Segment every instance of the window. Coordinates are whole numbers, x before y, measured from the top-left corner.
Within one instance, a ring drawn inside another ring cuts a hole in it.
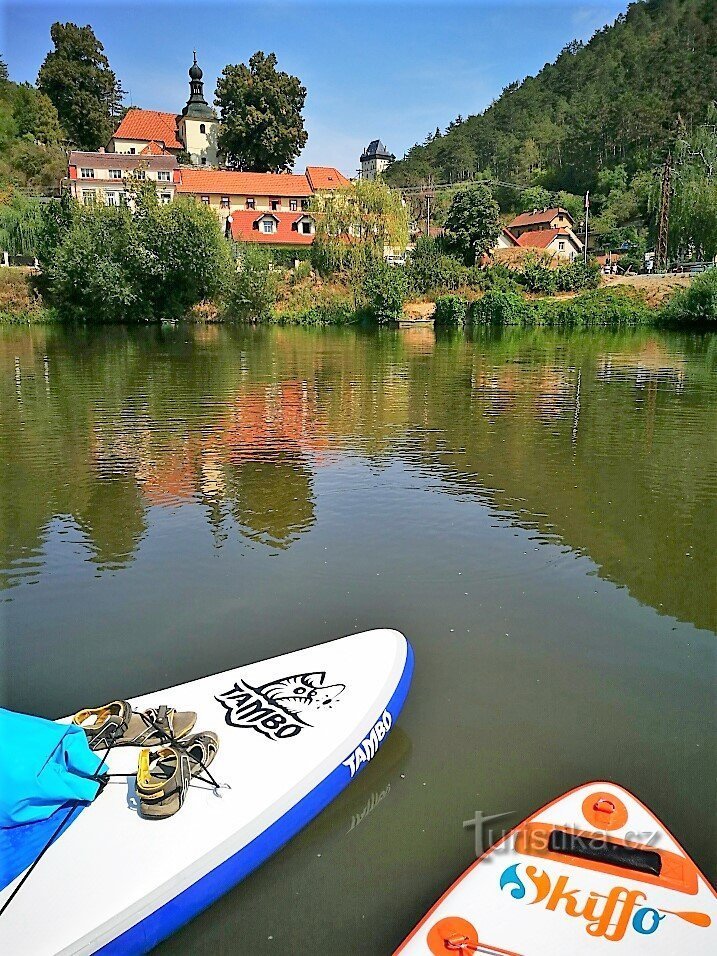
[[[142,180],[146,179],[146,171],[143,169],[138,169],[134,170],[134,175],[135,175],[137,179]]]
[[[202,195],[201,198],[201,202],[206,205],[210,205],[210,199],[209,195]]]
[[[230,209],[230,200],[228,196],[222,196],[220,202],[220,207],[223,209]]]
[[[270,234],[274,233],[275,229],[275,224],[273,220],[267,219],[262,221],[262,229],[265,234]]]
[[[122,169],[109,169],[109,178],[112,179],[118,180],[122,179]]]
[[[167,192],[162,192],[160,195],[160,200],[162,204],[167,204],[171,202],[171,194]]]
[[[109,191],[105,193],[106,199],[106,204],[109,206],[118,206],[118,200],[117,193],[113,191]]]
[[[169,171],[160,170],[157,174],[157,180],[161,182],[171,182],[171,175]]]
[[[302,199],[301,202],[301,209],[304,210],[308,210],[309,206],[309,200],[307,199]]]
[[[206,157],[201,157],[201,163],[202,165],[206,165],[207,164],[207,160]]]
[[[310,235],[312,231],[312,225],[311,221],[303,221],[301,224],[301,229],[302,233],[306,235]]]
[[[206,127],[204,123],[201,123],[199,129],[199,130],[201,134],[205,134],[206,132]]]
[[[559,241],[558,246],[559,251],[564,251],[565,247],[565,242],[563,241]]]
[[[297,211],[298,205],[297,200],[295,199],[290,199],[289,202],[289,207],[290,211]]]
[[[253,198],[247,198],[246,201],[246,208],[251,210],[255,209],[255,199]]]
[[[273,211],[278,211],[281,207],[281,201],[278,199],[270,199],[270,209]]]
[[[135,147],[130,147],[129,152],[131,154],[136,154],[136,150]]]
[[[90,168],[81,168],[81,178],[88,179],[94,179],[94,169]]]
[[[95,201],[95,189],[89,190],[83,190],[82,195],[84,205],[93,205]]]

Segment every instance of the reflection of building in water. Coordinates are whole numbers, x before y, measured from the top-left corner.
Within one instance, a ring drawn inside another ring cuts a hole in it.
[[[685,360],[683,356],[676,355],[654,340],[649,340],[641,349],[623,352],[609,352],[602,355],[598,361],[597,377],[600,382],[621,381],[631,381],[639,388],[658,381],[672,384],[677,392],[683,387],[685,375]]]

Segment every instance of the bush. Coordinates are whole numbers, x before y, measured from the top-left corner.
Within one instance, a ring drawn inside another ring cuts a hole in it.
[[[540,300],[532,303],[534,323],[548,326],[578,327],[629,325],[641,324],[654,321],[655,312],[648,307],[644,300],[633,292],[615,289],[586,292],[570,300],[552,301]]]
[[[464,299],[455,295],[445,295],[436,299],[434,315],[434,325],[456,325],[463,324],[466,320],[469,308],[469,303]]]
[[[692,323],[717,322],[717,268],[713,267],[694,278],[689,286],[676,292],[663,308],[660,315],[661,320],[669,322]]]
[[[138,321],[181,318],[198,302],[218,293],[229,272],[230,259],[228,246],[222,237],[218,221],[212,211],[193,199],[182,197],[167,205],[160,205],[153,185],[137,190],[135,211],[127,207],[81,206],[67,201],[52,205],[45,213],[37,248],[41,272],[37,282],[48,304],[55,306],[62,317],[96,321]]]
[[[272,308],[277,300],[279,277],[278,273],[271,269],[272,261],[271,251],[247,242],[240,251],[237,263],[237,271],[228,281],[224,295],[227,317],[241,321],[253,321],[270,318]]]
[[[528,292],[549,295],[555,294],[558,290],[558,283],[555,270],[549,267],[550,257],[529,254],[522,260],[520,269],[517,273],[517,278],[519,282]]]
[[[372,264],[367,270],[362,281],[362,293],[370,313],[381,323],[397,321],[401,318],[404,304],[408,296],[409,288],[409,279],[405,270],[399,267],[389,265],[382,261]]]
[[[568,263],[558,265],[554,271],[556,279],[557,291],[564,292],[580,291],[598,288],[600,281],[600,268],[598,263],[593,261],[585,262],[581,259],[576,259]]]
[[[511,291],[503,291],[495,289],[487,291],[482,298],[473,303],[469,316],[470,321],[476,323],[492,323],[510,325],[524,324],[530,321],[532,315],[531,306],[521,295]]]

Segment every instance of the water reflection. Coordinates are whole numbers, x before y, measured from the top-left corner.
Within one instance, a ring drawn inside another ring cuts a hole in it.
[[[317,523],[316,475],[358,455],[379,469],[396,460],[444,481],[446,490],[481,497],[515,523],[592,558],[602,575],[628,588],[641,601],[697,625],[715,626],[712,551],[717,525],[714,503],[717,486],[715,347],[709,340],[641,332],[560,334],[516,330],[435,335],[429,327],[377,333],[200,327],[195,329],[5,330],[0,334],[0,488],[0,579],[5,587],[38,579],[48,562],[48,549],[61,548],[100,571],[128,566],[137,554],[154,509],[199,509],[218,548],[238,534],[247,546],[284,551]]]

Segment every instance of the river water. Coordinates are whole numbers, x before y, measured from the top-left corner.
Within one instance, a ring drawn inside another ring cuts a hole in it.
[[[435,336],[431,327],[378,331],[208,327],[72,330],[51,327],[0,330],[0,699],[5,706],[53,717],[119,697],[132,696],[370,627],[401,628],[416,648],[416,673],[407,705],[384,749],[339,799],[277,856],[161,948],[161,953],[388,953],[474,856],[475,848],[556,795],[590,779],[609,778],[625,785],[651,806],[709,875],[715,876],[714,690],[717,612],[717,338],[638,331],[566,333],[512,330]],[[462,824],[477,813],[506,815],[477,834]]]

